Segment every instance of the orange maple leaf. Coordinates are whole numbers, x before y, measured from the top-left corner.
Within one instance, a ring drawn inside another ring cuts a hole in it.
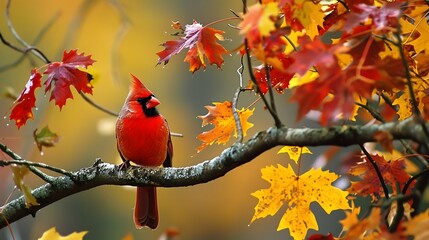
[[[412,236],[415,238],[413,239],[420,240],[427,239],[429,235],[428,227],[429,225],[429,209],[426,210],[426,211],[419,214],[405,224],[405,225],[406,230],[405,231],[407,235]]]
[[[287,169],[278,163],[277,167],[273,166],[268,166],[262,169],[262,178],[267,181],[272,185],[267,189],[262,189],[251,194],[260,200],[255,207],[255,213],[251,221],[252,222],[257,219],[275,215],[284,204],[288,204],[288,208],[281,219],[277,230],[289,229],[291,236],[295,239],[304,239],[307,233],[308,229],[313,229],[318,230],[318,225],[315,217],[310,208],[311,202],[317,202],[329,215],[333,210],[344,209],[350,209],[347,198],[348,192],[332,186],[332,183],[340,177],[334,173],[327,171],[323,171],[320,169],[312,169],[301,175],[297,175],[289,164]]]
[[[185,62],[189,62],[190,66],[189,70],[193,73],[202,67],[205,69],[206,65],[205,58],[208,59],[209,64],[216,64],[220,69],[224,61],[222,55],[229,52],[221,45],[216,40],[223,40],[223,31],[201,25],[200,23],[194,21],[193,25],[185,25],[184,36],[177,40],[169,41],[162,44],[165,48],[165,49],[157,53],[158,57],[159,55],[158,64],[162,63],[167,64],[171,57],[181,52],[183,49],[188,48],[189,50],[184,60]]]
[[[197,116],[203,121],[201,126],[205,126],[209,124],[213,124],[215,126],[212,130],[204,132],[198,135],[197,138],[203,142],[197,149],[198,152],[202,151],[206,146],[214,144],[212,143],[225,144],[229,140],[232,133],[236,136],[237,135],[237,131],[232,109],[232,102],[226,101],[222,103],[218,102],[213,102],[214,106],[205,106],[208,111],[207,115],[201,116]],[[247,130],[253,126],[253,123],[248,122],[248,118],[253,114],[254,109],[246,109],[242,109],[237,111],[239,116],[244,136],[246,135]]]

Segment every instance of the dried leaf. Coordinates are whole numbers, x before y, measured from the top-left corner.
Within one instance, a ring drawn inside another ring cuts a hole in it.
[[[37,129],[34,130],[33,135],[35,141],[40,152],[42,152],[42,147],[52,147],[56,145],[59,142],[60,138],[57,134],[51,131],[48,126],[46,126],[38,133],[37,134]]]
[[[25,198],[25,203],[27,208],[32,207],[30,206],[35,206],[39,205],[36,199],[32,194],[31,191],[32,191],[30,187],[24,183],[24,177],[29,171],[29,169],[25,166],[11,165],[11,167],[13,174],[13,179],[17,188],[22,192]]]

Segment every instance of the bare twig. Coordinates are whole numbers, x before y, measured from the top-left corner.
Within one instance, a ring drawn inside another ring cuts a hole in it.
[[[15,160],[0,160],[0,167],[6,166],[14,164],[23,166],[27,166],[31,171],[41,178],[47,182],[52,182],[54,178],[42,172],[35,167],[37,167],[46,169],[72,178],[74,177],[73,174],[63,169],[51,166],[43,163],[33,162],[25,160],[22,159],[19,155],[15,153],[5,145],[1,144],[0,145],[0,150],[7,154],[9,156]]]
[[[15,38],[17,40],[26,48],[19,51],[25,53],[31,51],[32,53],[43,61],[47,63],[51,62],[50,61],[41,51],[34,47],[30,45],[25,41],[21,38],[14,28],[12,24],[12,22],[10,18],[10,10],[11,0],[7,0],[6,11],[6,20],[10,31]],[[13,49],[18,51],[19,48],[13,48]],[[2,41],[4,44],[3,40]]]
[[[59,18],[60,14],[59,12],[55,14],[41,30],[37,35],[32,43],[33,46],[38,44],[39,42],[45,34],[51,27],[56,21]],[[14,67],[18,65],[25,59],[27,51],[26,50],[25,54],[20,55],[20,57],[15,61],[6,65],[0,67],[0,72],[5,71]],[[5,41],[2,36],[1,36],[3,44],[7,45],[8,46],[4,41]],[[48,60],[50,59],[46,59],[44,60]],[[43,53],[40,54],[44,55]]]

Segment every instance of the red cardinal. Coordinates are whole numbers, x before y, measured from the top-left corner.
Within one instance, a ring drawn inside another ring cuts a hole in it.
[[[163,116],[157,111],[156,106],[160,104],[159,100],[132,74],[132,84],[128,95],[118,117],[116,124],[116,134],[118,150],[125,164],[128,165],[130,161],[136,164],[147,167],[153,167],[163,165],[170,168],[173,151],[169,128],[167,123]],[[156,188],[151,186],[149,187],[137,187],[137,191],[136,202],[134,212],[134,221],[137,228],[141,228],[145,226],[154,229],[157,227],[159,220],[158,213]]]

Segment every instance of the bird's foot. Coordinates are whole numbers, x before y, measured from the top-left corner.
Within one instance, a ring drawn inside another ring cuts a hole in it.
[[[119,165],[119,169],[120,171],[124,171],[130,167],[131,165],[129,160],[125,160],[124,162]]]

